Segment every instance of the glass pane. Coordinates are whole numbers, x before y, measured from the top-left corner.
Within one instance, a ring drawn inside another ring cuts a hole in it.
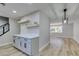
[[[3,27],[0,27],[0,35],[4,34],[3,33]]]
[[[58,33],[62,33],[62,26],[58,25],[59,26],[55,25],[57,26],[50,26],[50,32]]]
[[[4,26],[4,32],[6,32],[10,29],[8,27],[10,26],[7,24]]]

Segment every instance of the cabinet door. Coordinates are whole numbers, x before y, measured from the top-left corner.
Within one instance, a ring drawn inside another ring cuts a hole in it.
[[[15,46],[15,36],[13,36],[13,46]]]
[[[27,46],[31,44],[28,43],[28,39],[26,37],[23,41],[23,51],[28,54],[31,55],[31,47]]]
[[[24,39],[26,38],[21,38],[20,47],[21,45],[21,49],[24,53],[25,51],[26,45]]]
[[[18,46],[21,51],[22,49],[22,39],[24,38],[20,37],[21,38],[17,40],[20,40],[18,42]]]
[[[22,48],[23,52],[27,53],[25,51],[26,48],[27,50],[27,41],[25,37],[22,41]]]
[[[24,50],[27,50],[27,52],[30,56],[32,53],[32,43],[30,39],[28,39],[27,42],[27,48]]]
[[[29,39],[27,41],[27,49],[28,51],[32,50],[32,41],[33,40]]]
[[[20,37],[15,36],[13,40],[14,44],[14,45],[16,48],[20,48]]]
[[[15,36],[13,38],[13,44],[16,48],[17,44],[17,38],[19,37]]]

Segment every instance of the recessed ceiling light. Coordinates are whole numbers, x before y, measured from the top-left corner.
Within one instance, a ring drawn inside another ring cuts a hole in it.
[[[14,10],[11,12],[16,13],[16,11]]]

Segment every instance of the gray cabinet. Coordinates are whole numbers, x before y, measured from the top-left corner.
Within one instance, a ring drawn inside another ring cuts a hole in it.
[[[14,36],[13,43],[15,44],[13,44],[16,48],[20,48],[21,43],[20,40],[21,42],[20,37]]]
[[[39,55],[39,40],[38,39],[40,38],[36,37],[38,38],[33,38],[29,39],[31,38],[26,38],[18,36],[14,36],[13,39],[13,46],[14,46],[19,49],[23,52],[29,55]]]

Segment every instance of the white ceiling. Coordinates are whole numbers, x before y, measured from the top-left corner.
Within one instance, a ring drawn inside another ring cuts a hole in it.
[[[79,18],[79,4],[77,3],[35,3],[37,4],[32,3],[28,4],[30,3],[6,3],[6,6],[2,6],[0,3],[0,16],[4,16],[16,18],[23,16],[37,10],[42,10],[47,16],[48,17],[52,20],[50,21],[60,21],[62,19],[63,15],[63,9],[66,8],[67,8],[67,16],[68,16],[70,20],[74,20]],[[16,10],[16,14],[11,13],[13,12],[11,11]]]
[[[58,21],[62,20],[62,18],[64,14],[63,9],[66,8],[67,8],[67,16],[71,22],[72,19],[72,21],[79,18],[79,4],[78,3],[74,4],[76,3],[60,3],[62,4],[58,3],[60,4],[56,3],[54,4],[50,4],[50,5],[53,10],[52,12],[54,12],[55,16],[56,16],[55,21],[58,20],[56,21],[60,20]]]
[[[20,3],[6,3],[6,6],[2,6],[0,3],[0,15],[5,16],[17,18],[16,17],[24,16],[23,15],[27,14],[36,10],[36,8],[34,8],[34,6],[30,4]],[[16,12],[16,14],[13,14],[12,11],[15,10]]]

